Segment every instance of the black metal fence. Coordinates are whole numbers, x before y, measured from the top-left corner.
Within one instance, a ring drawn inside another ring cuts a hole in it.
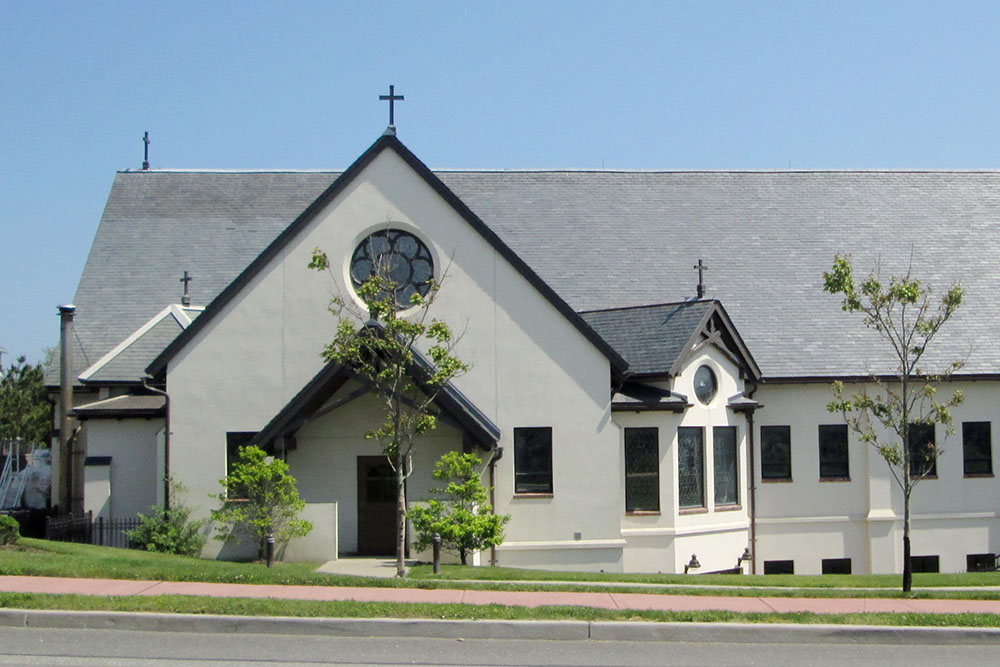
[[[126,532],[137,528],[141,521],[137,518],[106,520],[102,517],[93,520],[91,511],[79,516],[67,516],[49,517],[46,524],[46,539],[58,541],[64,541],[122,548],[129,548],[129,541]]]

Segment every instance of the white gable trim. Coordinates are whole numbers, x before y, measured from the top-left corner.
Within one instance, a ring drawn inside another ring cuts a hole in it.
[[[201,312],[205,309],[201,307],[183,306],[179,304],[171,304],[163,309],[115,347],[80,374],[79,379],[84,382],[94,375],[163,320],[166,316],[171,315],[182,329],[186,329],[193,321],[186,311],[194,311]]]

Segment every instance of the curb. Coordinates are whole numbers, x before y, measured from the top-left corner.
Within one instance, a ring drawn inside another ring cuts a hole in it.
[[[808,643],[965,645],[970,644],[1000,645],[1000,628],[944,628],[876,626],[767,624],[616,622],[560,621],[487,621],[419,619],[357,619],[266,617],[182,614],[0,609],[0,627],[79,629],[109,629],[139,631],[254,634],[313,635],[352,637],[414,637],[448,639],[520,639],[671,642],[795,644]]]

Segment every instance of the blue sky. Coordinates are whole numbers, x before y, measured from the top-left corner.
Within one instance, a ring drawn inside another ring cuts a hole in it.
[[[392,82],[407,99],[396,107],[399,136],[431,168],[603,167],[653,169],[997,168],[1000,164],[1000,3],[992,2],[533,2],[168,2],[0,2],[0,346],[36,362],[58,338],[57,304],[71,302],[116,169],[140,167],[143,131],[150,131],[152,168],[344,168],[376,139],[387,123],[387,111],[377,98]]]

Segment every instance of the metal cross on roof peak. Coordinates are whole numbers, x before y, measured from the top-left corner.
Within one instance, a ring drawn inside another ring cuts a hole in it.
[[[182,297],[182,304],[186,306],[190,306],[191,302],[189,291],[189,284],[193,279],[185,269],[183,277],[178,281],[184,283],[184,293]]]
[[[404,95],[394,95],[394,85],[389,85],[389,95],[379,95],[380,101],[389,101],[389,128],[393,130],[395,129],[394,120],[394,102],[398,100],[400,101],[404,100]]]
[[[702,259],[698,259],[698,264],[692,268],[698,270],[699,276],[697,288],[697,298],[700,299],[704,297],[706,290],[704,282],[704,271],[708,270],[708,266],[703,264]]]

